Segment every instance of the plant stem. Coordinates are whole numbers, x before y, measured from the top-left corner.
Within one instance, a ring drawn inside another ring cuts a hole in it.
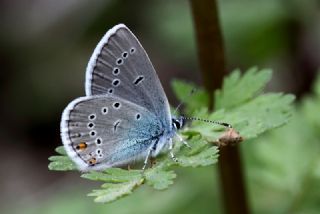
[[[215,0],[190,0],[193,16],[193,20],[196,34],[199,62],[204,84],[204,86],[208,92],[212,93],[215,89],[221,88],[226,69],[225,66],[225,61],[223,45],[223,41],[218,19],[217,12],[216,4]],[[208,104],[211,110],[214,105],[212,97],[213,96],[209,96],[210,99]]]
[[[226,72],[226,66],[224,53],[223,40],[218,15],[217,4],[216,0],[190,0],[196,34],[199,62],[205,87],[209,94],[211,94],[217,89],[221,88],[224,76]],[[221,185],[221,193],[223,197],[225,213],[230,214],[241,213],[245,214],[249,213],[242,170],[241,160],[238,146],[228,146],[220,150],[219,170]],[[214,105],[212,96],[209,96],[211,100],[208,104],[209,108],[212,109]]]

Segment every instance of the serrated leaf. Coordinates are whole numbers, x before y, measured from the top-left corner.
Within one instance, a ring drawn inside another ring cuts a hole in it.
[[[213,142],[217,140],[220,136],[226,129],[227,128],[218,125],[209,123],[210,124],[200,121],[193,121],[191,127],[185,133],[191,132],[194,135],[199,134],[205,141],[209,142]],[[230,123],[233,125],[228,119],[225,119],[226,112],[223,110],[217,111],[211,114],[209,114],[207,108],[203,108],[196,112],[195,111],[194,117],[201,118],[203,118],[214,121],[221,121]]]
[[[275,205],[272,209],[268,211],[268,205],[263,205],[262,210],[271,213],[275,210],[283,210],[283,213],[293,213],[291,207],[295,207],[296,213],[310,213],[301,211],[302,205],[310,202],[318,205],[319,192],[313,190],[319,187],[319,171],[320,162],[319,155],[320,151],[319,142],[319,129],[315,129],[313,123],[309,123],[308,119],[304,115],[305,107],[303,100],[302,105],[294,114],[293,118],[287,126],[280,128],[260,137],[253,143],[245,145],[244,156],[245,162],[250,163],[250,169],[248,177],[248,182],[252,195],[261,195],[261,199],[253,198],[254,203],[258,200],[262,202],[270,199],[270,203]],[[278,201],[279,198],[284,198],[285,200]]]
[[[239,70],[234,71],[231,75],[225,78],[222,89],[215,92],[215,109],[217,110],[222,108],[226,109],[231,108],[238,106],[243,103],[248,101],[260,93],[264,87],[265,87],[266,83],[270,81],[272,75],[272,71],[268,69],[264,69],[258,72],[258,69],[254,67],[250,69],[241,76]]]
[[[218,150],[216,146],[212,146],[214,147],[207,147],[206,149],[199,153],[191,156],[179,156],[179,165],[185,167],[195,167],[212,165],[218,161]]]
[[[110,168],[100,172],[96,171],[92,171],[88,173],[82,174],[81,177],[91,180],[101,181],[106,182],[110,182],[117,183],[126,182],[135,179],[141,178],[141,170],[126,170],[118,168]]]
[[[253,138],[266,131],[280,126],[288,122],[289,119],[292,115],[292,108],[291,104],[294,99],[293,95],[271,94],[262,95],[243,105],[233,110],[226,115],[226,119],[232,122],[236,128],[246,140],[247,139]]]
[[[188,140],[188,145],[192,146],[189,148],[183,145],[181,145],[182,147],[181,149],[179,148],[181,150],[179,154],[179,155],[190,156],[191,156],[195,155],[208,148],[209,145],[207,141],[206,141],[202,138],[201,137],[198,132],[198,135]]]
[[[58,154],[63,155],[67,155],[66,150],[65,152],[64,146],[60,146],[55,149],[55,150]]]
[[[218,150],[217,147],[210,143],[200,136],[198,135],[188,140],[188,144],[192,147],[190,148],[186,147],[185,145],[181,144],[176,145],[177,152],[176,152],[178,160],[178,161],[177,165],[185,167],[194,167],[205,166],[213,164],[217,162],[218,157],[217,152],[218,154]]]
[[[75,164],[71,161],[69,157],[65,156],[52,156],[48,159],[51,161],[48,166],[49,170],[63,171],[72,170],[76,170],[77,168]]]
[[[286,123],[290,117],[292,110],[291,105],[295,96],[272,93],[256,96],[263,88],[271,76],[271,70],[263,70],[259,73],[256,68],[251,69],[242,76],[238,70],[234,72],[228,77],[224,81],[223,89],[215,94],[216,95],[215,100],[218,106],[217,109],[221,108],[222,109],[210,114],[205,107],[195,112],[194,116],[211,120],[230,123],[245,139],[249,139],[255,137],[264,132],[271,129],[282,125]],[[208,141],[216,141],[222,133],[223,129],[222,130],[218,127],[213,125],[209,125],[202,122],[193,122],[193,124],[189,131],[192,131],[194,134],[198,132]]]
[[[142,179],[133,179],[127,182],[112,184],[114,183],[107,183],[102,185],[102,189],[94,190],[90,193],[87,195],[95,197],[94,201],[100,203],[106,203],[114,201],[120,198],[132,193],[132,192],[136,187],[141,185],[143,181]]]
[[[243,105],[235,108],[230,111],[226,111],[222,110],[209,114],[204,111],[200,111],[195,115],[198,117],[207,118],[211,120],[228,122],[246,139],[251,139],[266,131],[280,126],[287,123],[292,114],[292,109],[291,104],[294,100],[294,96],[280,94],[271,93],[259,96]],[[216,141],[224,130],[213,125],[208,126],[207,124],[195,121],[193,126],[190,130],[200,133],[207,141]]]
[[[202,107],[203,106],[207,106],[208,104],[208,96],[206,92],[202,89],[200,89],[193,84],[185,82],[185,81],[178,80],[174,80],[171,85],[178,99],[185,104],[185,112],[189,114],[190,114],[195,110]],[[197,90],[191,95],[190,94],[191,91],[197,88]],[[189,98],[190,95],[192,98]]]
[[[173,179],[176,178],[176,174],[172,170],[166,171],[164,170],[160,167],[155,167],[151,169],[146,171],[145,174],[146,183],[156,189],[161,190],[168,188],[169,185],[173,184]]]

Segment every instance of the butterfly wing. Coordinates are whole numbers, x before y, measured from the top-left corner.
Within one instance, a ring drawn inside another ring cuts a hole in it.
[[[86,95],[109,94],[113,94],[124,99],[132,102],[147,109],[158,117],[166,126],[171,128],[171,116],[168,101],[157,75],[145,51],[133,33],[123,24],[118,24],[108,31],[98,44],[88,64],[86,74]]]
[[[63,112],[61,123],[61,135],[64,146],[69,156],[78,166],[80,170],[87,171],[91,169],[101,169],[121,165],[132,161],[137,158],[146,156],[148,150],[155,140],[164,133],[162,124],[155,115],[143,107],[113,95],[97,95],[95,96],[78,98],[70,103]]]

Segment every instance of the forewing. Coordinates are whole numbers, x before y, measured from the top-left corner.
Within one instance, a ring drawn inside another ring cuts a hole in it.
[[[124,99],[110,95],[97,95],[95,96],[78,98],[69,104],[63,112],[61,123],[61,135],[64,146],[69,156],[78,166],[80,170],[87,171],[91,169],[102,169],[127,163],[146,153],[156,138],[163,133],[163,128],[162,124],[153,113],[144,108]]]
[[[122,98],[130,101],[147,109],[159,117],[166,126],[171,127],[171,118],[169,106],[167,99],[158,77],[145,51],[133,33],[123,24],[119,24],[110,29],[98,44],[89,62],[86,73],[86,95],[107,94],[113,94]]]

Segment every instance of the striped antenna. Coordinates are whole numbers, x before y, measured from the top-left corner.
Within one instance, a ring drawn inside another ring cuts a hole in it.
[[[209,123],[220,125],[228,128],[232,128],[232,125],[229,124],[224,122],[214,121],[209,120],[205,119],[198,118],[194,117],[183,117],[185,116],[181,117],[185,120],[200,121],[204,122]]]

